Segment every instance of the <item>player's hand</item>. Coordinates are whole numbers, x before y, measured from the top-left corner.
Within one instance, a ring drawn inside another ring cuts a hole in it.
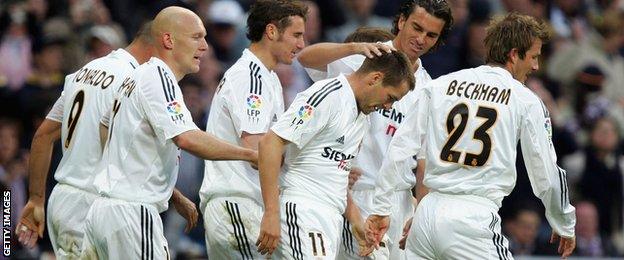
[[[361,176],[362,175],[362,171],[360,168],[354,167],[353,167],[350,172],[349,175],[348,187],[350,190],[353,186]]]
[[[256,242],[256,246],[258,247],[258,251],[263,255],[267,254],[270,255],[274,252],[278,245],[279,244],[281,231],[280,224],[280,219],[279,212],[275,213],[267,212],[265,211],[262,218],[260,231],[259,236]]]
[[[358,225],[353,224],[352,227],[352,233],[356,240],[357,240],[359,248],[359,256],[363,256],[362,257],[370,255],[373,251],[374,249],[374,245],[366,239],[366,235],[363,223],[359,222],[361,223]]]
[[[390,223],[390,217],[388,216],[370,215],[367,219],[365,224],[366,236],[368,243],[372,243],[377,250],[381,241],[383,237],[387,231]]]
[[[171,201],[176,211],[183,217],[188,221],[185,228],[186,233],[190,232],[197,224],[199,214],[195,204],[190,200],[184,196],[180,192],[180,195],[176,197],[177,198]]]
[[[28,248],[33,248],[35,245],[38,239],[43,237],[43,233],[45,226],[45,213],[44,209],[43,202],[39,202],[31,200],[29,200],[23,209],[21,218],[16,228],[16,233],[18,236],[18,241],[23,245]]]
[[[406,222],[403,228],[402,232],[402,236],[400,240],[399,241],[399,248],[404,250],[406,245],[406,243],[411,226],[412,225],[413,217],[410,217]]]
[[[552,244],[559,240],[558,253],[560,253],[563,259],[567,259],[567,257],[571,255],[576,246],[576,242],[575,237],[569,238],[561,237],[556,233],[553,231],[549,242]]]
[[[380,42],[374,43],[369,43],[361,42],[359,43],[354,43],[355,45],[355,53],[360,54],[372,59],[373,58],[377,56],[381,56],[384,52],[387,53],[392,53],[390,52],[395,51],[397,50],[393,47]]]

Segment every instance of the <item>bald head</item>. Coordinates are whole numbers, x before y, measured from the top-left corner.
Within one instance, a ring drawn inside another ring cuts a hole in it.
[[[161,37],[163,33],[170,33],[174,34],[190,24],[197,23],[201,23],[201,19],[192,11],[188,9],[180,7],[175,6],[171,6],[164,9],[159,12],[154,19],[152,23],[152,32],[155,38]]]
[[[151,31],[155,42],[156,56],[165,62],[174,72],[179,80],[188,73],[193,73],[199,71],[199,60],[204,54],[208,47],[204,38],[206,35],[206,31],[200,18],[192,11],[187,8],[175,7],[168,7],[159,12],[154,19],[151,26]]]

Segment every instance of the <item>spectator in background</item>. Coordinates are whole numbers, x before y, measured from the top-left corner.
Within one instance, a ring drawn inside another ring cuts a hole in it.
[[[107,55],[114,50],[121,48],[126,45],[126,41],[124,35],[120,32],[116,30],[111,26],[105,25],[97,25],[90,28],[87,34],[88,35],[86,44],[88,52],[85,63],[87,63],[90,61]]]
[[[598,210],[599,226],[599,230],[602,235],[610,236],[622,227],[622,220],[624,192],[622,187],[623,181],[623,166],[624,161],[621,153],[618,149],[621,139],[616,128],[614,121],[608,118],[601,118],[594,123],[590,135],[589,144],[584,152],[584,156],[577,157],[576,161],[584,162],[581,173],[580,180],[576,185],[581,197],[586,200],[592,201],[596,206]],[[570,170],[574,169],[570,166]]]
[[[536,210],[528,207],[524,207],[517,210],[514,216],[505,223],[504,228],[507,234],[509,241],[509,248],[514,256],[527,255],[555,255],[557,252],[553,245],[549,245],[546,241],[539,241],[538,236],[538,232],[542,222],[540,215]]]
[[[234,48],[239,35],[239,27],[245,19],[245,15],[242,8],[239,3],[233,0],[217,0],[212,3],[208,10],[208,19],[206,28],[207,30],[207,42],[213,47],[215,56],[221,63],[224,68],[229,68],[237,59],[240,52]]]
[[[62,71],[63,55],[63,48],[64,40],[55,38],[44,38],[42,42],[38,43],[33,46],[34,62],[34,68],[24,84],[17,93],[17,99],[19,103],[19,109],[21,112],[21,118],[23,122],[24,132],[25,136],[32,136],[35,130],[43,120],[47,113],[61,93],[64,82],[64,77],[65,73]],[[29,147],[30,143],[25,143],[26,147]]]
[[[32,69],[31,41],[28,28],[27,14],[24,6],[14,4],[9,6],[6,10],[0,14],[0,33],[0,60],[4,61],[0,63],[0,85],[6,85],[14,91],[22,87]]]
[[[590,202],[586,201],[581,201],[575,205],[577,219],[576,232],[577,246],[573,253],[574,256],[593,257],[597,257],[618,256],[618,254],[608,237],[602,236],[599,232],[599,224],[600,220],[598,214],[596,206]]]
[[[20,216],[27,199],[27,195],[25,183],[26,181],[26,172],[28,160],[28,153],[20,151],[20,143],[19,138],[20,134],[19,125],[16,121],[0,118],[0,182],[11,191],[11,216]],[[15,217],[11,219],[11,233],[14,234],[15,228],[20,218]]]
[[[344,0],[346,22],[340,26],[328,30],[326,34],[327,39],[332,42],[343,42],[347,35],[354,31],[361,26],[381,27],[388,28],[392,25],[392,21],[388,18],[375,15],[373,12],[377,0]]]
[[[589,34],[582,41],[565,46],[554,52],[547,64],[547,75],[563,84],[565,93],[570,99],[588,92],[583,82],[583,78],[591,79],[598,78],[591,75],[602,75],[603,79],[593,80],[599,95],[607,97],[610,102],[609,114],[616,119],[620,127],[624,126],[624,109],[621,104],[624,99],[624,89],[621,85],[624,80],[624,59],[619,53],[619,49],[624,45],[624,17],[622,11],[612,10],[592,20],[596,31]],[[583,102],[591,103],[593,96]]]

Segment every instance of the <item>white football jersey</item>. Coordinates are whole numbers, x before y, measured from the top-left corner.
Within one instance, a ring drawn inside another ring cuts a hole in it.
[[[503,198],[511,192],[516,182],[516,145],[520,141],[529,178],[534,192],[545,204],[547,220],[558,234],[568,237],[573,236],[575,222],[574,207],[570,206],[565,171],[557,166],[554,148],[551,140],[552,130],[548,111],[538,97],[521,83],[515,80],[508,71],[499,67],[481,66],[476,68],[463,70],[440,77],[424,87],[417,89],[417,106],[414,117],[410,117],[397,132],[391,143],[377,182],[375,202],[378,215],[387,215],[392,206],[388,196],[402,175],[400,171],[405,168],[406,161],[421,150],[421,140],[426,140],[426,171],[424,184],[433,191],[449,194],[461,194],[474,195],[489,199],[500,207]]]
[[[180,149],[174,144],[172,138],[184,132],[198,129],[194,123],[190,113],[185,105],[182,94],[174,74],[162,60],[152,57],[149,61],[137,68],[131,76],[125,79],[123,84],[115,94],[115,101],[109,114],[103,118],[103,122],[109,121],[109,134],[107,144],[97,171],[94,183],[99,193],[104,196],[135,202],[152,204],[161,212],[166,209],[177,179]]]
[[[336,78],[319,81],[306,90],[298,94],[292,104],[288,109],[271,129],[279,136],[291,142],[286,148],[285,158],[281,176],[281,188],[285,193],[301,195],[333,207],[340,212],[344,212],[346,205],[348,178],[352,159],[357,155],[361,141],[368,126],[368,117],[359,112],[354,94],[345,76],[341,75]]]
[[[241,57],[231,68],[226,71],[213,98],[206,128],[207,132],[230,143],[242,146],[241,135],[244,132],[251,134],[261,134],[266,133],[271,125],[275,123],[284,111],[284,107],[281,83],[275,72],[269,71],[251,51],[245,49]],[[242,196],[256,201],[259,205],[263,205],[260,189],[258,171],[251,168],[249,163],[242,161],[216,161],[206,160],[205,165],[204,179],[200,190],[201,208],[214,196]]]
[[[124,80],[138,65],[136,59],[129,53],[123,49],[118,49],[105,56],[94,60],[88,63],[76,72],[66,77],[63,92],[46,118],[55,121],[62,122],[61,135],[63,157],[55,173],[55,179],[60,183],[66,184],[95,193],[92,184],[95,168],[102,155],[102,150],[99,135],[100,120],[110,107],[113,102],[113,95],[122,84]]]
[[[357,190],[374,189],[375,180],[392,137],[398,128],[406,118],[414,109],[415,96],[414,91],[410,91],[401,99],[393,104],[392,108],[388,110],[384,109],[379,109],[369,115],[370,121],[370,126],[363,140],[360,152],[358,156],[355,160],[354,165],[362,170],[362,174],[352,189]],[[366,57],[363,55],[351,55],[333,62],[327,65],[326,72],[319,71],[312,69],[305,69],[313,80],[318,80],[324,77],[335,77],[341,73],[346,74],[350,74],[360,68]],[[422,87],[432,79],[424,68],[420,59],[418,59],[418,70],[414,73],[415,79],[415,88]],[[416,183],[415,175],[410,171],[404,171],[403,183],[397,185],[397,190],[411,189]],[[393,46],[393,41],[388,41],[383,44]],[[413,164],[410,169],[416,166],[415,161],[413,160]]]

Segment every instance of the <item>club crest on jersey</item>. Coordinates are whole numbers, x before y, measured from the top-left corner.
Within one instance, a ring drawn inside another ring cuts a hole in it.
[[[174,116],[177,115],[181,114],[182,110],[181,106],[178,101],[174,100],[174,101],[169,102],[167,106],[167,110],[169,113],[170,114]]]
[[[248,97],[247,98],[247,104],[250,109],[258,109],[262,106],[262,102],[260,96],[253,94]]]
[[[313,111],[313,107],[307,104],[299,108],[298,115],[301,119],[306,120],[312,117]]]
[[[296,129],[306,121],[313,116],[313,108],[310,104],[306,104],[302,106],[301,106],[299,110],[296,113],[296,115],[291,122],[290,127],[294,126],[295,128]]]

